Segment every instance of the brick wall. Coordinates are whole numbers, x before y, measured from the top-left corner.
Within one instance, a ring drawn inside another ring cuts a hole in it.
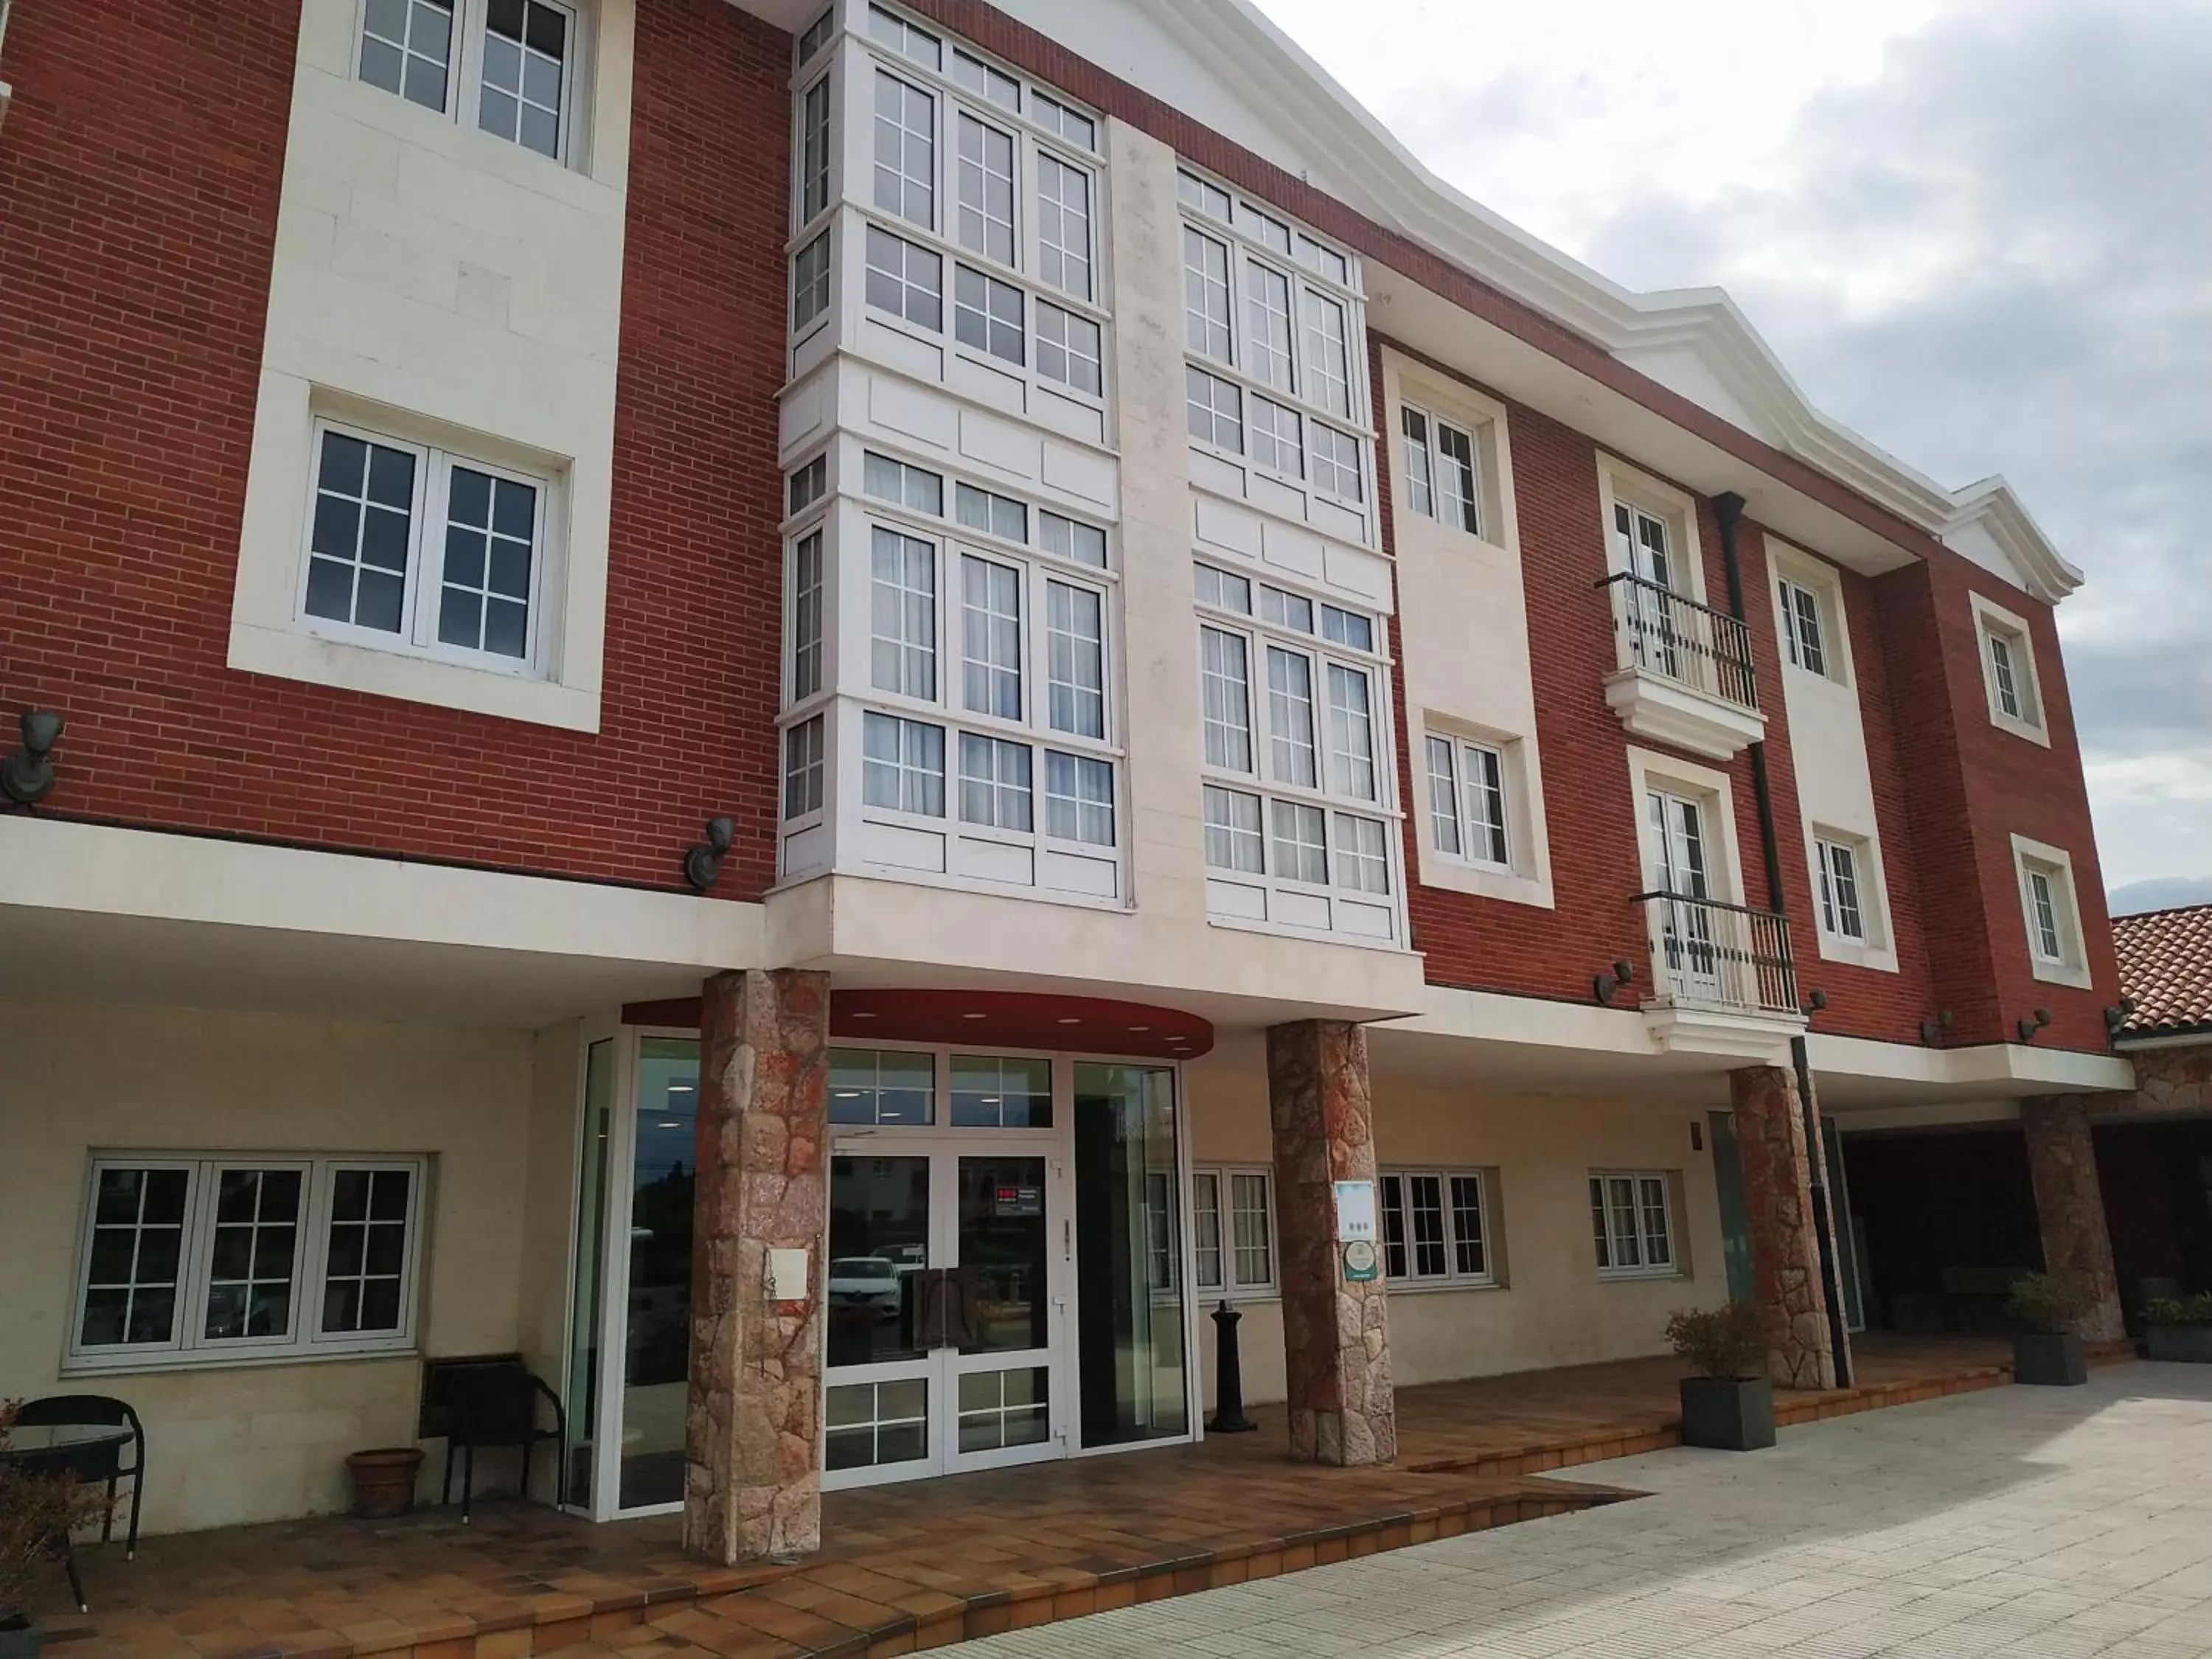
[[[79,0],[15,9],[7,46],[15,96],[0,147],[0,709],[52,706],[69,720],[50,812],[676,887],[681,852],[714,812],[737,815],[741,836],[720,890],[757,896],[773,871],[776,611],[779,515],[775,398],[781,384],[789,38],[717,0],[642,0],[639,16],[601,733],[577,734],[228,670],[224,659],[295,57],[297,6],[178,0]]]

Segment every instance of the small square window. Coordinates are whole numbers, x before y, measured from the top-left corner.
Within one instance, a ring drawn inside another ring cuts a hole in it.
[[[933,332],[942,331],[941,258],[938,254],[871,225],[866,233],[866,295],[868,306]]]
[[[1038,541],[1042,550],[1096,568],[1104,569],[1108,563],[1106,532],[1103,528],[1042,509],[1038,515]]]
[[[1093,119],[1042,91],[1031,91],[1031,116],[1038,125],[1085,151],[1097,151],[1096,124]]]
[[[942,46],[939,39],[884,8],[872,5],[869,11],[869,37],[914,62],[934,70],[942,69]]]
[[[1178,197],[1182,204],[1202,214],[1226,223],[1232,216],[1232,202],[1228,191],[1184,170],[1178,173]]]
[[[1025,363],[1024,295],[1020,288],[963,264],[956,269],[955,301],[955,337],[961,343],[1018,366]]]

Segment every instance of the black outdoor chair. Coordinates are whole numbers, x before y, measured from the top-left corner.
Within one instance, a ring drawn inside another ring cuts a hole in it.
[[[70,1444],[19,1455],[16,1461],[25,1468],[73,1474],[81,1483],[105,1485],[101,1542],[112,1541],[120,1481],[129,1481],[130,1516],[126,1536],[126,1559],[135,1559],[145,1455],[145,1435],[136,1409],[122,1400],[97,1395],[70,1395],[43,1397],[21,1402],[15,1420],[18,1427],[82,1425],[129,1429],[123,1437]],[[88,1612],[70,1536],[65,1534],[53,1542],[80,1609]],[[131,1461],[123,1462],[126,1446]]]
[[[462,1521],[469,1522],[472,1491],[474,1451],[479,1448],[520,1447],[523,1455],[520,1492],[527,1497],[532,1450],[540,1441],[565,1442],[565,1412],[555,1390],[515,1360],[457,1367],[444,1378],[447,1424],[447,1443],[441,1501],[450,1504],[454,1450],[460,1449],[463,1458]],[[552,1405],[556,1425],[550,1431],[538,1426],[538,1400],[541,1396]]]

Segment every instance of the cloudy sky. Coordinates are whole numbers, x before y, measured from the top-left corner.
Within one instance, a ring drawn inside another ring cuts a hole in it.
[[[2087,582],[2059,611],[2108,886],[2195,877],[2212,898],[2212,0],[1259,0],[1265,10],[1441,174],[1522,226],[1634,289],[1720,283],[1730,290],[1817,404],[1874,441],[1954,487],[2002,471]]]

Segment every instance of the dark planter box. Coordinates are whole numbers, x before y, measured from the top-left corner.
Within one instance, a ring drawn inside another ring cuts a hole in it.
[[[1745,1451],[1771,1447],[1777,1443],[1771,1382],[1765,1378],[1745,1380],[1687,1376],[1680,1384],[1683,1443],[1687,1446]]]
[[[42,1645],[42,1632],[36,1623],[14,1626],[0,1625],[0,1659],[39,1659]]]
[[[2073,1386],[2086,1383],[2088,1375],[2083,1340],[2074,1334],[2021,1334],[2014,1336],[2014,1379],[2017,1383],[2047,1386]]]
[[[2151,1324],[2148,1328],[2148,1357],[2154,1360],[2188,1363],[2212,1364],[2212,1325],[2166,1325]]]

